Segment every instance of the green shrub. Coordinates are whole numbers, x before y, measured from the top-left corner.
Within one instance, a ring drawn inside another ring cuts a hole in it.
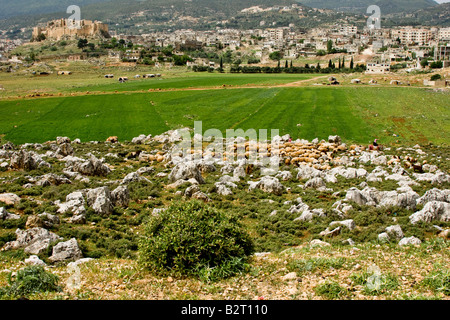
[[[254,251],[254,246],[249,236],[243,229],[237,216],[224,211],[218,210],[198,201],[174,203],[165,211],[151,218],[145,227],[144,234],[139,241],[140,263],[146,268],[160,275],[169,274],[191,276],[210,279],[230,276],[243,267],[246,260]]]
[[[8,276],[8,282],[9,286],[7,287],[0,288],[0,296],[12,298],[21,297],[35,293],[50,292],[60,291],[62,290],[58,285],[59,277],[47,271],[41,266],[29,266],[18,271],[14,280],[11,272]]]

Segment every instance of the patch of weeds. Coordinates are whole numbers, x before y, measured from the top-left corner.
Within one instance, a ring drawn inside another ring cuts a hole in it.
[[[292,272],[297,272],[297,274],[301,274],[309,272],[313,272],[317,270],[325,270],[333,268],[334,269],[342,269],[347,259],[342,257],[336,258],[323,258],[319,257],[315,258],[296,260],[290,261],[287,265],[288,270]]]
[[[211,282],[215,282],[220,280],[225,279],[240,273],[249,272],[251,268],[250,269],[250,264],[246,263],[244,258],[234,257],[229,260],[224,262],[224,263],[214,267],[206,266],[201,267],[195,270],[195,273],[197,273],[200,280],[207,283]]]
[[[58,285],[59,277],[47,271],[41,266],[29,266],[19,270],[13,279],[11,272],[8,276],[8,286],[0,288],[0,297],[8,299],[11,298],[23,297],[31,294],[47,292],[59,292],[63,290]]]
[[[433,271],[422,280],[421,284],[425,287],[432,290],[435,293],[442,293],[447,296],[450,296],[450,269],[448,269],[438,265],[436,265]]]
[[[320,284],[314,288],[315,292],[319,295],[325,298],[330,300],[339,299],[345,298],[348,294],[348,290],[340,286],[337,282],[333,281],[327,281],[321,284]]]

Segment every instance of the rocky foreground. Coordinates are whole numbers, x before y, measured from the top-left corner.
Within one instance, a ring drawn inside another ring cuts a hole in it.
[[[0,153],[0,227],[2,254],[24,250],[23,263],[50,266],[60,266],[70,262],[82,263],[116,257],[134,259],[140,227],[146,216],[157,214],[173,201],[196,199],[234,211],[247,221],[260,253],[254,259],[276,259],[272,256],[293,248],[336,248],[336,252],[343,250],[360,250],[357,246],[386,245],[395,250],[412,246],[418,248],[438,238],[442,239],[441,245],[448,253],[448,240],[450,236],[450,176],[448,172],[448,154],[436,146],[434,153],[427,153],[422,146],[385,148],[381,151],[358,145],[345,145],[338,136],[330,136],[328,141],[291,140],[288,135],[275,137],[268,144],[268,153],[275,142],[279,145],[279,170],[271,175],[263,175],[262,163],[249,161],[251,152],[259,150],[263,147],[240,138],[232,139],[232,147],[218,156],[214,143],[203,143],[201,159],[194,149],[186,157],[177,150],[186,128],[167,132],[158,136],[142,135],[129,142],[119,142],[117,137],[111,137],[105,142],[82,142],[64,137],[42,144],[27,144],[16,146],[8,142],[2,145]],[[298,280],[299,273],[284,267],[283,281]],[[278,291],[268,298],[310,298],[314,296],[290,295]],[[245,157],[236,160],[236,151],[245,150]],[[440,258],[448,262],[448,255],[444,254]],[[17,267],[11,259],[11,269]],[[193,142],[202,138],[196,135]]]

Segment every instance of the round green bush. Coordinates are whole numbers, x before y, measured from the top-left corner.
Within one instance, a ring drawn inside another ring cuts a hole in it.
[[[139,261],[146,268],[160,275],[181,275],[198,277],[202,279],[225,278],[245,269],[247,259],[254,251],[254,246],[250,237],[244,229],[236,215],[216,209],[198,201],[174,203],[165,211],[151,217],[145,227],[144,235],[139,239]]]

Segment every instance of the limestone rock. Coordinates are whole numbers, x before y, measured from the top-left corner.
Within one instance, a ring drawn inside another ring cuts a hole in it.
[[[407,238],[406,237],[400,240],[398,244],[399,244],[399,246],[415,245],[419,245],[423,242],[421,240],[413,236]]]
[[[422,210],[416,212],[409,217],[411,224],[415,224],[420,221],[427,222],[432,222],[433,220],[444,221],[450,221],[450,203],[438,201],[431,201],[426,203]]]
[[[272,193],[276,195],[280,195],[282,194],[284,190],[284,186],[281,184],[277,178],[268,176],[263,176],[259,181],[255,182],[249,181],[250,187],[249,186],[249,191],[256,189],[261,189],[263,191],[268,193]]]
[[[74,261],[82,258],[83,256],[76,239],[73,238],[65,242],[61,242],[57,244],[53,247],[52,256],[49,257],[49,261],[53,263],[55,262],[70,261]]]
[[[43,228],[34,228],[26,230],[17,229],[16,232],[17,240],[6,243],[3,249],[5,250],[9,250],[24,249],[24,252],[37,255],[46,250],[50,244],[62,239],[62,238],[55,234]]]
[[[170,183],[173,183],[179,180],[187,180],[192,178],[196,180],[199,184],[204,184],[205,182],[202,176],[200,171],[195,163],[191,161],[183,163],[181,163],[177,164],[172,170],[168,177]]]

